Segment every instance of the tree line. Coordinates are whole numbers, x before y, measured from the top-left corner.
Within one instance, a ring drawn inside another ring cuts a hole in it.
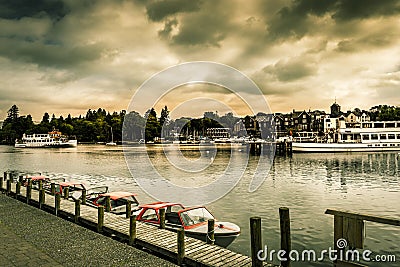
[[[119,142],[123,140],[137,141],[141,139],[152,140],[164,137],[170,137],[171,133],[190,135],[205,136],[207,128],[219,128],[224,126],[231,127],[240,119],[235,117],[231,112],[219,118],[218,113],[209,112],[205,112],[203,118],[195,119],[184,117],[174,120],[170,120],[168,107],[166,106],[162,109],[159,118],[154,108],[150,109],[142,116],[138,112],[134,111],[128,113],[124,110],[110,113],[101,108],[94,110],[89,109],[85,116],[73,117],[69,114],[66,118],[62,116],[57,117],[53,114],[51,117],[48,112],[45,112],[40,123],[34,123],[31,114],[20,116],[18,107],[14,104],[8,111],[1,130],[0,131],[0,140],[2,144],[14,144],[16,139],[21,139],[23,134],[40,134],[47,133],[55,129],[60,131],[67,136],[75,136],[79,142],[87,142],[91,143],[102,142],[107,142],[111,140],[111,134],[113,134],[114,141]]]

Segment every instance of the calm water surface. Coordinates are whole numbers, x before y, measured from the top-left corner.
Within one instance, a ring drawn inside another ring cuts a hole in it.
[[[242,227],[242,235],[230,246],[231,250],[250,255],[249,228],[249,217],[258,216],[262,217],[263,242],[268,245],[268,249],[279,249],[279,219],[278,208],[284,206],[290,208],[292,240],[292,248],[297,250],[314,249],[318,252],[331,246],[333,242],[333,216],[323,214],[327,208],[333,208],[396,218],[400,218],[400,159],[396,153],[385,153],[369,154],[356,153],[352,154],[295,154],[289,158],[277,157],[265,181],[256,192],[249,193],[248,188],[253,174],[258,162],[258,157],[250,156],[248,165],[241,180],[233,190],[222,198],[207,206],[219,220],[234,222]],[[155,201],[139,188],[128,170],[121,147],[109,147],[97,145],[80,145],[76,148],[58,149],[17,149],[6,146],[0,146],[0,166],[2,170],[16,170],[22,172],[39,172],[54,177],[64,177],[68,180],[80,180],[90,185],[108,185],[112,191],[119,190],[137,192],[141,203]],[[230,151],[219,150],[209,167],[197,173],[186,173],[172,166],[163,155],[163,149],[158,146],[148,147],[151,160],[161,174],[175,184],[191,186],[207,184],[217,178],[219,174],[225,170],[230,157]],[[369,266],[399,266],[400,258],[400,228],[367,222],[365,248],[377,254],[396,254],[397,263],[370,263]],[[200,155],[199,151],[191,148],[186,148],[182,153],[187,158],[197,159]],[[294,263],[293,266],[326,266],[330,264],[326,261],[313,263]],[[140,161],[145,155],[137,153],[134,148],[131,152]],[[148,172],[144,169],[139,172],[143,176]],[[232,153],[244,153],[235,148]]]

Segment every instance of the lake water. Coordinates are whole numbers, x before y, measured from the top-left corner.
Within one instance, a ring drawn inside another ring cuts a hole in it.
[[[259,160],[258,156],[250,156],[242,177],[236,186],[228,194],[207,206],[220,221],[230,221],[240,225],[243,234],[228,248],[244,254],[250,255],[249,226],[249,217],[259,215],[262,219],[263,242],[268,245],[268,249],[279,249],[280,243],[278,208],[284,206],[290,208],[292,243],[292,248],[300,251],[313,249],[318,253],[324,249],[329,249],[333,244],[333,216],[323,214],[329,208],[396,218],[400,218],[400,160],[397,153],[383,153],[369,154],[356,153],[352,154],[295,154],[291,157],[276,157],[268,176],[258,190],[252,193],[247,190]],[[52,149],[17,149],[7,146],[0,146],[0,170],[16,170],[22,172],[38,172],[53,177],[63,177],[69,180],[80,180],[90,185],[108,185],[112,191],[120,190],[136,192],[141,203],[155,201],[140,188],[132,177],[126,163],[122,147],[109,147],[98,145],[80,145],[76,148]],[[149,146],[148,154],[153,164],[162,175],[175,184],[187,186],[205,185],[215,180],[219,173],[223,173],[232,153],[242,153],[240,147],[229,150],[219,150],[211,159],[212,165],[198,173],[186,173],[178,168],[173,167],[163,154],[162,146]],[[396,255],[397,263],[370,263],[369,266],[398,266],[400,261],[400,228],[367,222],[366,229],[365,249],[369,249],[375,254]],[[187,159],[197,159],[201,153],[195,148],[187,147],[182,153]],[[331,264],[324,262],[293,263],[293,266],[326,266]],[[147,156],[133,150],[129,152],[136,157],[138,163]],[[145,178],[154,179],[148,171],[144,169],[138,172]]]

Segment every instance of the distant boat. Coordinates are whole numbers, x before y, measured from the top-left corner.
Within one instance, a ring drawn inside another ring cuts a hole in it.
[[[35,134],[29,135],[23,134],[22,140],[16,140],[15,145],[16,148],[37,148],[44,147],[42,148],[57,147],[77,147],[77,140],[72,140],[65,136],[59,131],[55,129],[47,134]]]
[[[111,135],[112,139],[111,142],[106,143],[106,146],[116,146],[117,145],[113,140],[113,131],[111,126]]]

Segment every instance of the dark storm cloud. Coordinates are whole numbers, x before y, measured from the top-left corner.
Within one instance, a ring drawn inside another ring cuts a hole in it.
[[[40,66],[62,68],[66,68],[97,59],[101,56],[102,51],[102,47],[98,44],[82,46],[69,47],[65,47],[61,45],[52,44],[48,44],[38,41],[31,42],[29,41],[20,41],[12,39],[3,39],[0,43],[0,55],[15,60],[37,64]]]
[[[372,18],[375,17],[395,15],[400,13],[400,2],[396,0],[383,0],[379,1],[373,0],[366,0],[362,1],[356,0],[326,0],[322,1],[308,0],[294,0],[291,5],[282,7],[275,15],[270,18],[267,15],[268,37],[273,40],[289,37],[301,38],[307,34],[313,34],[313,31],[320,30],[315,22],[314,18],[317,17],[321,18],[326,15],[330,16],[336,23],[341,23],[347,21]]]
[[[146,9],[148,17],[153,21],[161,21],[169,16],[174,15],[178,13],[185,12],[191,12],[196,11],[200,9],[201,1],[181,0],[164,0],[160,1],[149,1],[146,5]]]
[[[36,17],[40,16],[47,15],[53,19],[59,19],[66,15],[68,11],[68,9],[62,1],[56,0],[34,0],[36,1],[28,0],[0,0],[0,17],[6,19],[20,19],[24,17]]]

